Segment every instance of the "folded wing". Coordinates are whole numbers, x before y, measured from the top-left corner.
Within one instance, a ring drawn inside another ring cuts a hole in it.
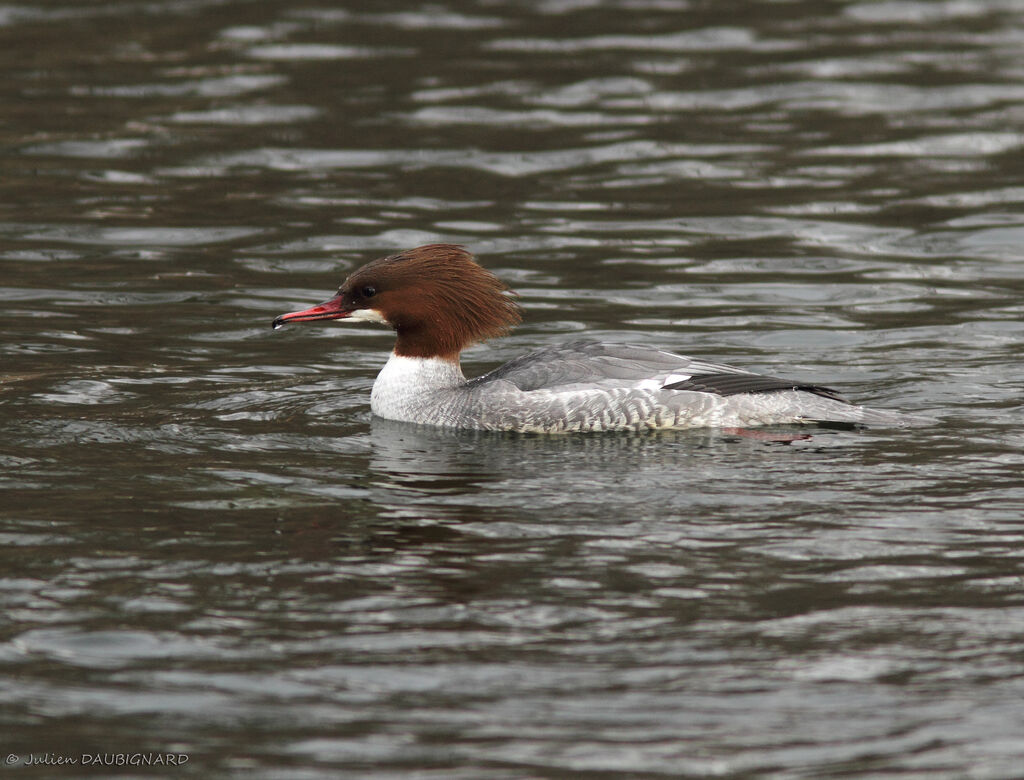
[[[724,364],[713,363],[648,347],[626,344],[607,344],[581,340],[539,350],[513,360],[497,369],[474,380],[471,385],[501,380],[507,381],[523,391],[544,390],[569,390],[580,387],[619,388],[633,388],[651,391],[668,390],[700,392],[723,396],[791,390],[800,390],[836,400],[845,401],[836,391],[824,387],[765,376]]]

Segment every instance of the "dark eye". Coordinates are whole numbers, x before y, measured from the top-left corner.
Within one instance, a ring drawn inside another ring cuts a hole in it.
[[[363,298],[368,298],[372,297],[376,294],[376,290],[374,286],[370,285],[366,285],[361,288],[360,293]]]

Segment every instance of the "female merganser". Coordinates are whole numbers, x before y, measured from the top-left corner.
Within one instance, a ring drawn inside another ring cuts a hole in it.
[[[899,413],[864,408],[850,403],[827,387],[784,380],[643,346],[576,341],[527,354],[468,382],[460,369],[460,352],[471,344],[503,334],[521,320],[519,307],[498,278],[481,267],[463,247],[436,243],[372,261],[350,274],[332,299],[308,309],[279,316],[272,322],[275,329],[289,322],[342,319],[387,324],[398,334],[393,352],[374,383],[371,394],[371,411],[382,418],[456,428],[542,433],[722,427],[809,423],[906,424],[908,419]]]

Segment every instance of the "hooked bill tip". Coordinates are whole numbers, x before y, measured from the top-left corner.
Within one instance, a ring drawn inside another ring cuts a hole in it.
[[[286,323],[283,317],[280,316],[275,318],[272,322],[272,329],[275,330],[282,328]]]

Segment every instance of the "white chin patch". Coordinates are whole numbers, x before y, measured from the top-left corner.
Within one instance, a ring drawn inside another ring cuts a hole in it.
[[[380,311],[376,309],[358,309],[345,319],[356,322],[370,322],[374,323],[387,324],[387,321]]]

